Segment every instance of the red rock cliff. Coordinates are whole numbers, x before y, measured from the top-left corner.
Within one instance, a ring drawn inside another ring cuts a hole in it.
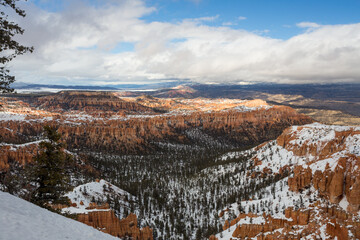
[[[43,125],[47,124],[59,126],[59,130],[67,143],[69,148],[86,148],[98,151],[110,151],[127,153],[157,149],[151,142],[164,142],[170,141],[180,143],[190,142],[184,131],[196,128],[201,130],[201,132],[226,141],[232,144],[246,146],[258,144],[264,141],[275,138],[287,127],[294,124],[303,124],[311,122],[309,118],[303,115],[297,114],[296,110],[286,107],[275,106],[269,109],[261,109],[245,112],[233,110],[224,111],[179,113],[173,114],[147,115],[140,117],[129,116],[125,118],[81,120],[75,120],[71,122],[63,116],[59,115],[54,117],[50,120],[44,119],[40,122],[35,120],[31,121],[0,121],[0,128],[12,130],[7,132],[1,132],[5,141],[10,142],[26,142],[26,136],[35,136],[41,133]]]
[[[112,210],[107,211],[98,211],[90,212],[87,214],[80,214],[77,216],[77,220],[111,235],[122,238],[125,237],[132,237],[133,239],[144,240],[153,240],[153,235],[152,230],[148,227],[143,228],[139,229],[137,225],[137,218],[135,214],[130,214],[127,218],[120,220],[117,218]]]

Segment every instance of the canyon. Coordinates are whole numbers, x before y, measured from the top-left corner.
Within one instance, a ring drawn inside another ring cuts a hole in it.
[[[58,94],[32,99],[27,102],[13,98],[1,100],[0,137],[5,143],[18,144],[19,150],[15,154],[10,146],[2,145],[3,160],[0,166],[6,167],[7,159],[17,153],[16,159],[23,163],[31,161],[31,155],[35,152],[30,142],[40,139],[43,125],[55,126],[61,134],[69,150],[78,149],[100,152],[110,152],[122,154],[129,154],[159,151],[159,143],[189,144],[202,145],[201,141],[191,136],[191,131],[197,131],[200,135],[211,138],[219,145],[227,145],[233,147],[243,147],[255,145],[278,136],[285,128],[291,125],[309,123],[313,121],[308,117],[298,113],[289,107],[279,106],[270,106],[262,100],[255,100],[245,101],[241,100],[219,99],[214,100],[202,99],[189,100],[185,99],[161,99],[149,97],[121,98],[110,92],[62,92]],[[21,144],[26,144],[22,148]]]
[[[0,174],[12,171],[14,163],[24,167],[32,164],[33,158],[39,151],[39,143],[43,140],[42,129],[45,124],[56,127],[66,145],[66,152],[78,160],[73,173],[73,190],[66,195],[70,198],[69,206],[58,206],[63,213],[74,214],[77,220],[104,232],[120,238],[131,237],[141,239],[280,239],[324,238],[353,239],[359,238],[360,154],[360,129],[356,127],[334,126],[321,124],[287,106],[272,105],[260,99],[246,100],[235,99],[177,98],[196,94],[192,88],[176,88],[165,98],[144,95],[136,96],[122,92],[92,92],[70,91],[34,96],[0,97]]]

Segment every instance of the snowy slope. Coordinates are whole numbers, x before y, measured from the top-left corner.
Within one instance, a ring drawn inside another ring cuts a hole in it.
[[[69,198],[71,202],[77,205],[74,207],[70,207],[62,209],[63,212],[74,213],[76,214],[81,213],[87,213],[93,211],[107,211],[110,209],[86,209],[89,207],[90,203],[97,202],[104,204],[110,199],[115,200],[123,207],[129,207],[129,200],[137,200],[131,194],[104,180],[87,183],[76,187],[70,192],[64,195]]]
[[[341,226],[343,234],[348,234],[349,239],[359,239],[352,235],[355,231],[352,224],[360,222],[360,211],[349,213],[348,208],[349,203],[347,197],[346,191],[351,191],[352,185],[345,190],[339,203],[329,201],[329,197],[320,194],[319,189],[312,184],[300,191],[290,190],[288,179],[294,177],[294,168],[300,166],[305,169],[310,168],[311,179],[316,172],[319,174],[324,173],[324,177],[329,178],[324,172],[327,166],[329,171],[335,172],[338,166],[340,159],[347,159],[347,164],[343,165],[347,174],[359,177],[360,137],[360,128],[328,125],[315,123],[302,126],[294,126],[286,130],[278,140],[270,141],[245,152],[230,152],[219,157],[217,161],[223,161],[229,159],[249,155],[253,155],[250,159],[254,164],[253,168],[246,174],[236,172],[232,164],[217,167],[217,169],[207,169],[203,170],[204,175],[216,174],[229,175],[240,185],[247,184],[250,174],[268,172],[264,175],[254,174],[251,178],[255,185],[260,185],[265,181],[264,176],[274,176],[279,173],[282,168],[286,168],[290,172],[289,177],[271,181],[270,185],[257,189],[249,200],[236,199],[237,201],[221,211],[221,220],[224,225],[226,220],[230,222],[242,214],[256,214],[251,218],[246,216],[237,220],[237,224],[215,235],[218,240],[240,239],[232,236],[235,230],[240,225],[258,225],[259,228],[270,221],[262,216],[270,216],[275,219],[279,219],[292,222],[292,218],[286,218],[285,209],[299,209],[304,212],[309,211],[309,225],[317,226],[309,230],[306,225],[294,224],[291,229],[279,228],[273,231],[260,232],[258,236],[248,239],[256,239],[260,236],[274,233],[299,235],[306,234],[302,239],[329,239],[334,238],[327,233],[332,231],[330,225],[335,227],[331,220],[342,214],[348,216],[337,221],[336,229],[332,233],[340,234]],[[338,213],[332,215],[325,211],[329,207]],[[343,178],[344,188],[350,183]],[[299,179],[304,181],[304,177]]]
[[[262,172],[266,168],[270,169],[273,173],[278,173],[281,168],[287,165],[293,166],[302,165],[305,169],[308,165],[312,169],[313,173],[317,170],[324,171],[327,163],[328,163],[333,171],[339,159],[351,155],[360,156],[360,131],[360,127],[336,126],[315,123],[302,126],[293,126],[288,134],[292,139],[288,144],[287,149],[277,144],[277,140],[270,141],[259,149],[255,148],[251,150],[256,152],[255,156],[253,156],[253,160],[257,159],[261,160],[261,164],[255,167],[255,171]],[[355,133],[345,137],[344,138],[341,143],[338,143],[339,150],[329,154],[326,158],[321,154],[323,150],[327,146],[329,142],[334,140],[336,133],[346,132],[347,131],[352,131]],[[301,146],[306,150],[304,155],[296,155],[292,150],[292,148],[300,148]],[[311,154],[310,149],[311,147],[316,149],[315,154]],[[231,154],[222,156],[223,160]],[[241,155],[241,153],[236,153],[236,154]]]
[[[26,201],[6,193],[0,191],[0,239],[7,240],[50,240],[61,240],[66,239],[79,240],[118,239],[79,222],[51,212]]]

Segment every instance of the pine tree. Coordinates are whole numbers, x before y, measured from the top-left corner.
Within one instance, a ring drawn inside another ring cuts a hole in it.
[[[21,35],[25,32],[20,26],[13,22],[8,19],[8,12],[12,9],[18,16],[25,17],[25,11],[16,6],[18,0],[0,0],[0,24],[1,28],[0,33],[0,54],[1,52],[0,61],[0,92],[12,92],[13,90],[9,85],[15,81],[15,76],[9,75],[9,70],[5,65],[18,55],[21,55],[27,52],[32,52],[34,47],[27,47],[20,44],[16,41],[16,35]]]
[[[72,159],[70,155],[64,152],[64,144],[60,141],[61,135],[57,132],[55,128],[45,125],[44,130],[47,140],[41,142],[40,145],[41,152],[34,157],[34,163],[33,174],[36,185],[36,189],[33,194],[32,199],[36,204],[46,207],[49,203],[54,204],[63,204],[67,203],[67,198],[62,195],[69,190],[70,184],[69,178],[65,173],[66,166],[70,165]]]

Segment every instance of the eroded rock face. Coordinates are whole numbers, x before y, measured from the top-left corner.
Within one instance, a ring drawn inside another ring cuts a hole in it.
[[[296,166],[294,170],[293,169],[294,175],[294,177],[290,178],[289,177],[288,183],[290,190],[294,191],[298,191],[301,189],[303,189],[310,186],[312,178],[312,173],[310,168],[306,168],[305,170],[302,166]]]
[[[9,163],[12,161],[16,161],[22,165],[23,166],[32,161],[34,157],[37,153],[39,149],[38,141],[33,143],[25,144],[8,144],[0,145],[0,172],[5,171],[7,171],[9,167]]]
[[[360,193],[359,189],[360,177],[360,128],[356,127],[328,126],[316,123],[302,126],[295,126],[287,129],[274,141],[270,141],[254,148],[255,154],[251,159],[253,163],[253,168],[247,171],[246,176],[251,177],[254,181],[261,180],[268,176],[281,175],[281,171],[287,170],[290,175],[284,182],[291,192],[290,196],[299,196],[298,203],[289,203],[286,197],[282,206],[284,210],[283,215],[276,212],[272,215],[262,215],[256,216],[252,215],[250,208],[244,210],[247,214],[241,214],[236,218],[230,221],[230,226],[237,224],[232,236],[241,239],[249,238],[262,239],[305,239],[305,237],[313,239],[356,239],[360,239],[360,217],[359,213]],[[283,194],[272,196],[277,205],[286,195],[283,190]],[[247,216],[256,219],[255,223],[251,223],[248,219],[243,220]],[[225,210],[220,216],[227,218]],[[251,202],[243,201],[242,204],[251,204]],[[303,198],[308,201],[304,206]],[[295,207],[284,207],[294,204]],[[309,195],[316,194],[315,198]],[[227,211],[234,211],[235,208]]]
[[[297,127],[297,129],[288,129],[277,139],[277,143],[286,149],[293,152],[296,156],[307,156],[312,159],[304,164],[295,167],[293,173],[295,174],[288,180],[289,188],[293,191],[300,191],[307,187],[314,186],[320,193],[328,198],[331,203],[339,203],[345,196],[349,203],[348,210],[352,212],[357,212],[360,207],[359,193],[360,171],[360,158],[358,153],[360,133],[359,128],[353,128],[329,127],[321,129],[321,127],[313,128],[314,131],[322,131],[314,140],[307,136],[307,132],[306,127]]]
[[[313,174],[310,168],[305,168],[302,166],[297,166],[294,170],[294,176],[288,179],[288,184],[291,191],[299,191],[303,190],[307,187],[313,186],[316,189],[324,196],[328,198],[331,203],[335,203],[338,204],[344,197],[348,203],[348,211],[354,213],[359,211],[360,205],[360,188],[359,184],[360,180],[360,174],[357,170],[359,168],[353,168],[355,162],[359,163],[360,159],[355,157],[351,157],[347,158],[341,158],[332,171],[328,165],[324,171],[315,170]]]
[[[336,221],[336,219],[332,219],[330,223],[327,223],[326,227],[326,231],[330,236],[334,238],[336,237],[339,239],[349,239],[348,231],[346,228],[346,227],[339,225]]]
[[[351,188],[346,189],[346,195],[349,203],[348,210],[351,212],[355,212],[359,210],[360,202],[360,178],[358,177],[357,177],[354,184],[351,187]]]
[[[218,240],[218,238],[217,238],[213,235],[212,234],[209,238],[209,240]]]
[[[43,125],[52,125],[57,126],[69,149],[89,149],[93,151],[101,151],[123,153],[134,153],[154,151],[158,149],[157,142],[164,142],[202,144],[199,140],[193,139],[186,133],[195,129],[198,135],[210,136],[219,142],[238,147],[253,145],[275,138],[287,127],[294,124],[303,124],[312,122],[309,117],[299,114],[289,107],[279,106],[270,107],[264,101],[258,100],[245,101],[241,100],[219,99],[212,100],[206,99],[159,99],[151,97],[129,98],[120,98],[113,93],[93,92],[64,92],[54,95],[43,97],[31,102],[33,108],[28,107],[26,112],[21,112],[24,104],[18,104],[14,107],[3,107],[4,111],[16,112],[17,116],[23,116],[23,119],[0,121],[0,129],[4,129],[0,134],[4,142],[12,143],[25,143],[41,135]]]
[[[131,237],[135,239],[144,240],[152,240],[153,238],[152,230],[148,227],[143,228],[139,229],[137,225],[137,218],[135,214],[131,214],[124,219],[120,220],[117,218],[112,210],[107,211],[98,211],[90,212],[86,214],[80,214],[77,216],[77,220],[111,235],[122,238],[125,237]]]
[[[228,220],[226,220],[224,226],[223,225],[223,230],[225,230],[229,228],[230,226],[230,224]]]
[[[318,208],[316,212],[312,212],[312,210],[306,209],[301,209],[295,210],[291,207],[285,210],[285,215],[286,219],[282,219],[274,218],[270,215],[263,215],[264,220],[260,225],[259,223],[253,224],[239,224],[232,233],[232,237],[241,239],[252,238],[268,240],[266,239],[302,239],[306,236],[313,234],[320,236],[321,234],[318,224],[325,224],[326,228],[324,230],[329,237],[347,240],[348,239],[358,239],[360,235],[360,230],[357,228],[360,226],[360,222],[356,222],[352,221],[352,215],[347,214],[346,212],[335,207],[329,208]],[[241,214],[231,222],[239,223],[243,219],[247,217],[256,218],[261,217],[251,213],[249,214]],[[320,215],[322,220],[321,222],[313,222],[312,220],[315,215]],[[294,229],[303,229],[295,234],[293,232]],[[349,229],[351,229],[351,237],[349,234]]]
[[[271,233],[278,229],[283,228],[288,228],[295,225],[307,225],[309,222],[310,212],[308,211],[296,210],[296,211],[291,208],[285,210],[286,217],[293,220],[291,221],[284,219],[274,218],[270,215],[263,215],[264,222],[260,224],[242,224],[238,225],[232,235],[234,237],[243,239],[248,238],[259,237],[257,239],[272,239],[268,237],[278,237],[278,235],[272,235],[267,234],[265,238],[262,235],[258,236],[260,233]],[[261,217],[254,214],[240,214],[237,218],[232,221],[232,226],[236,224],[246,217],[254,218]]]

